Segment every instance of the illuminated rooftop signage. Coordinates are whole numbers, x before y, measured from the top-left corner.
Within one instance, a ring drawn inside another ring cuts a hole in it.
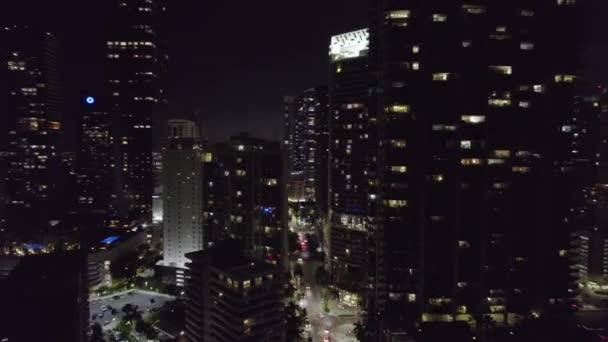
[[[334,36],[331,37],[330,52],[330,57],[332,61],[336,61],[364,56],[368,54],[369,46],[369,29],[361,29],[363,30],[354,31]]]

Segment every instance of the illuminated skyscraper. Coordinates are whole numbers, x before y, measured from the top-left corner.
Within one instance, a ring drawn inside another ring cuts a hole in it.
[[[111,117],[104,99],[91,96],[84,96],[81,105],[82,111],[81,122],[80,149],[77,159],[77,184],[78,192],[77,197],[78,211],[82,213],[82,219],[90,218],[93,224],[103,225],[111,209],[113,190],[112,185],[114,181],[113,175],[114,171],[114,147],[112,134]]]
[[[7,224],[8,232],[15,235],[16,240],[24,238],[29,234],[49,231],[49,221],[56,217],[54,196],[58,194],[58,186],[60,161],[58,148],[61,134],[60,107],[60,84],[57,73],[57,44],[54,34],[27,27],[11,26],[0,29],[0,76],[3,80],[0,90],[4,99],[0,128],[1,150],[6,153],[6,167],[2,168],[5,179],[7,203]]]
[[[169,120],[169,145],[163,152],[163,167],[162,176],[163,190],[163,259],[159,265],[183,270],[187,261],[185,254],[191,252],[203,250],[206,237],[203,232],[203,194],[202,153],[199,134],[195,123],[187,120]],[[183,272],[177,272],[177,285],[183,285]]]
[[[368,219],[368,192],[370,175],[369,170],[375,154],[375,142],[372,138],[370,128],[373,121],[368,109],[370,99],[369,94],[370,76],[368,66],[369,31],[364,29],[331,37],[330,51],[329,126],[329,150],[330,154],[329,177],[330,190],[329,197],[330,211],[329,258],[332,278],[340,288],[357,292],[362,291],[366,282],[368,259],[367,249]]]
[[[218,218],[224,222],[224,231],[217,231],[214,235],[218,237],[234,237],[242,239],[249,255],[256,258],[262,258],[280,264],[286,260],[286,207],[284,154],[278,142],[269,142],[251,137],[246,134],[231,137],[229,142],[216,145],[206,157],[213,158],[213,164],[223,172],[212,172],[206,182],[213,182],[213,188],[223,187],[222,191],[215,188],[216,196],[226,196],[221,199],[217,198],[212,201],[216,203],[223,203],[223,207],[217,207],[212,203],[206,202],[206,209],[214,208],[220,210],[217,215],[224,215]],[[222,177],[216,180],[212,177]]]
[[[373,260],[368,304],[371,317],[380,321],[383,333],[408,327],[404,322],[470,320],[485,314],[500,323],[511,323],[549,305],[567,305],[576,293],[569,252],[573,230],[570,196],[579,186],[572,155],[563,148],[567,137],[562,129],[571,123],[577,77],[577,4],[573,1],[489,2],[485,3],[439,2],[419,7],[412,2],[374,1],[370,44],[371,68],[379,81],[373,92],[378,95],[377,114],[380,151],[377,165],[379,190],[376,196],[376,223],[371,231]]]
[[[167,60],[165,45],[160,27],[166,10],[164,0],[115,0],[111,27],[106,41],[107,81],[108,93],[114,131],[117,176],[116,197],[122,216],[126,215],[134,219],[151,219],[152,199],[154,187],[152,157],[154,121],[164,109],[167,102],[163,81],[166,72]]]
[[[322,183],[326,186],[327,171],[322,172],[327,163],[322,154],[327,152],[327,87],[318,87],[308,89],[296,97],[285,97],[284,101],[285,107],[285,128],[286,132],[285,143],[288,154],[288,164],[290,176],[290,180],[296,188],[302,189],[298,201],[316,202],[320,195]]]

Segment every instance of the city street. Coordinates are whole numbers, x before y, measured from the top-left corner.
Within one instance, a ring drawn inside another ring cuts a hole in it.
[[[162,307],[165,302],[175,299],[171,296],[152,292],[137,290],[130,290],[132,291],[118,293],[108,296],[92,299],[89,306],[89,314],[90,324],[98,323],[102,326],[104,331],[108,331],[116,327],[124,315],[122,309],[127,303],[137,307],[137,310],[143,312],[142,316],[145,318],[152,312]],[[112,309],[116,310],[116,314],[112,315]],[[102,317],[98,317],[101,313]]]
[[[296,230],[299,236],[300,254],[303,257],[297,261],[302,265],[303,277],[301,286],[298,290],[305,296],[299,301],[299,305],[307,310],[307,316],[312,328],[311,332],[305,331],[304,338],[311,336],[313,342],[339,341],[350,342],[355,342],[357,338],[352,334],[353,326],[353,321],[355,316],[353,311],[339,308],[335,300],[331,299],[328,301],[329,313],[325,313],[323,309],[324,307],[323,288],[317,282],[315,272],[318,267],[323,265],[323,262],[308,259],[309,252],[304,232],[309,233],[313,230],[302,227]]]

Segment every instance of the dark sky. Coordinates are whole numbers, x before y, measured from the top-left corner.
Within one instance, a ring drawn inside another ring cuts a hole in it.
[[[203,116],[203,129],[205,134],[214,140],[242,130],[249,130],[260,136],[278,139],[282,124],[282,95],[293,94],[327,82],[327,53],[330,35],[364,27],[367,23],[367,0],[247,1],[217,1],[199,0],[183,4],[171,14],[182,19],[175,20],[170,43],[172,50],[171,72],[176,84],[173,110],[177,113],[187,113],[199,108]]]
[[[250,131],[261,137],[278,139],[282,128],[282,95],[296,94],[306,88],[327,83],[327,51],[330,35],[365,27],[367,23],[367,0],[317,0],[295,1],[276,0],[256,1],[169,0],[170,17],[167,28],[169,34],[170,74],[169,87],[171,94],[170,117],[185,117],[200,110],[205,135],[215,141],[225,139],[231,134],[241,131]],[[99,79],[99,58],[103,56],[101,34],[105,25],[112,24],[105,9],[111,0],[18,0],[5,5],[0,15],[1,21],[40,22],[59,32],[65,53],[66,69],[66,95],[68,128],[75,126],[78,103],[82,90],[94,88]],[[594,82],[608,82],[608,21],[603,19],[608,10],[608,0],[582,0],[587,5],[583,54],[587,76]]]

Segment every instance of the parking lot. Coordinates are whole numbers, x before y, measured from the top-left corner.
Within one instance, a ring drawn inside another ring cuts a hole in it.
[[[161,308],[167,301],[173,300],[173,297],[163,294],[137,290],[120,293],[91,300],[89,307],[89,324],[99,323],[105,331],[113,329],[120,321],[123,315],[122,309],[127,303],[137,307],[137,310],[142,312],[144,318]]]

